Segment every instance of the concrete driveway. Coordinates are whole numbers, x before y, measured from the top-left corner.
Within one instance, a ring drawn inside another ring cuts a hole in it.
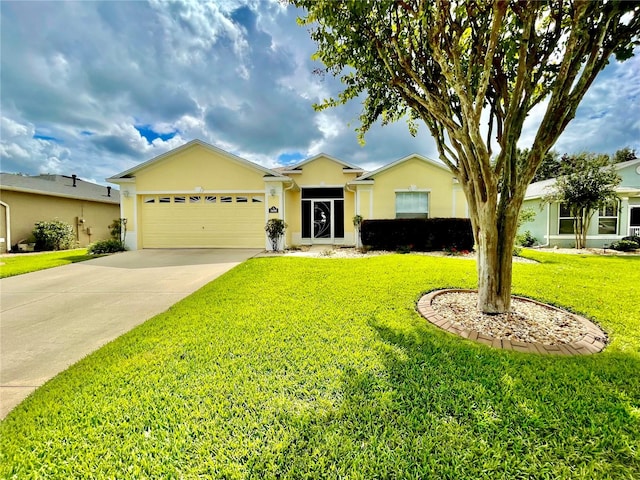
[[[173,249],[131,251],[87,261],[0,280],[0,419],[39,386],[88,354],[159,313],[240,263],[262,251],[257,249]]]

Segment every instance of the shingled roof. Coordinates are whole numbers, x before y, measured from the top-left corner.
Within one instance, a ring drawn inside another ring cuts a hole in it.
[[[120,192],[114,188],[108,187],[85,181],[79,178],[72,176],[45,174],[36,176],[32,176],[4,173],[0,173],[0,190],[15,191],[61,197],[115,204],[120,204]]]

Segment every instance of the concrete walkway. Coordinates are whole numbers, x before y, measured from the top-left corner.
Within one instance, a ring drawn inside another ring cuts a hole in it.
[[[87,261],[0,280],[0,419],[38,387],[85,356],[155,315],[164,311],[172,305],[245,260],[261,252],[257,249],[174,249],[131,251]]]

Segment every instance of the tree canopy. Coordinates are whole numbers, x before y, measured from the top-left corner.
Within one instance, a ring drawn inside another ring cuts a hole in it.
[[[359,132],[362,136],[379,118],[384,123],[409,117],[411,131],[415,133],[418,119],[425,124],[436,142],[441,160],[446,163],[459,181],[466,195],[479,254],[478,265],[480,308],[487,313],[503,312],[509,309],[511,281],[511,256],[519,211],[526,190],[543,158],[573,117],[580,102],[598,74],[613,57],[623,61],[631,56],[640,31],[640,2],[571,0],[525,1],[485,0],[291,0],[294,4],[307,9],[307,16],[299,21],[310,28],[311,37],[319,45],[315,57],[324,63],[327,72],[341,78],[345,89],[335,98],[330,98],[317,107],[321,109],[342,104],[365,95]],[[533,142],[524,156],[517,155],[517,144],[529,113],[539,105],[543,111]]]

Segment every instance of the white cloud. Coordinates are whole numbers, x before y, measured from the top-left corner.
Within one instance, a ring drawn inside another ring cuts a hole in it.
[[[420,127],[417,138],[410,137],[405,123],[371,127],[364,148],[358,144],[355,131],[361,106],[357,101],[318,114],[311,105],[339,92],[342,86],[337,79],[312,74],[321,65],[310,58],[315,49],[306,29],[296,25],[297,9],[278,2],[249,1],[185,2],[152,0],[148,2],[4,2],[0,18],[3,49],[0,101],[3,114],[0,135],[0,155],[3,170],[31,173],[54,170],[101,180],[151,158],[196,137],[271,168],[281,153],[309,156],[322,151],[369,169],[416,152],[436,159],[438,153],[426,127]],[[621,65],[613,64],[604,71],[558,145],[562,148],[610,151],[629,145],[640,150],[640,114],[631,108],[640,100],[640,62],[637,57]],[[159,135],[176,134],[170,139],[155,138],[151,143],[134,127],[144,125]],[[522,142],[530,140],[532,129],[525,130]],[[540,114],[536,110],[529,119],[533,124]]]

